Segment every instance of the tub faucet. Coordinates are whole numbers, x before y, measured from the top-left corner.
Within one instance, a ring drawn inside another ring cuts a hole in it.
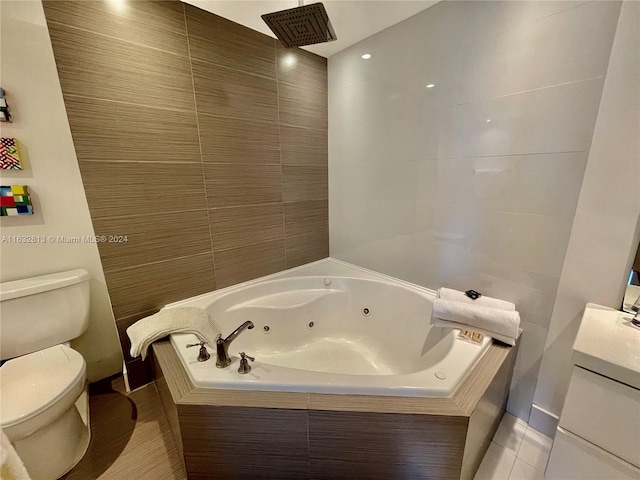
[[[223,339],[221,334],[219,334],[216,340],[217,355],[216,366],[219,368],[225,368],[231,364],[231,360],[228,354],[228,347],[238,335],[246,329],[254,329],[254,324],[250,321],[246,321],[230,334],[227,338]]]

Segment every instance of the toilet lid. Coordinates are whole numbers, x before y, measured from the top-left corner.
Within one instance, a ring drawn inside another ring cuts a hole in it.
[[[7,427],[36,415],[54,403],[63,396],[79,382],[84,382],[86,368],[84,359],[79,353],[70,348],[63,345],[57,345],[52,347],[13,359],[6,362],[0,367],[0,422],[3,427]]]

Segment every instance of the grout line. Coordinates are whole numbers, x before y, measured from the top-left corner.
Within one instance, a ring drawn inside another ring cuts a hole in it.
[[[220,119],[229,119],[245,121],[250,121],[258,123],[268,124],[275,125],[279,121],[265,120],[258,118],[253,117],[255,116],[240,117],[228,115],[223,115],[206,112],[199,112],[199,115]]]
[[[482,34],[477,38],[469,40],[459,45],[460,48],[469,47],[475,44],[483,43],[490,39],[492,39],[507,32],[519,29],[542,20],[549,18],[553,16],[562,14],[566,12],[580,7],[589,3],[589,0],[584,0],[574,5],[556,12],[551,13],[535,18],[528,19],[514,25],[509,23],[507,27],[487,34]]]
[[[518,447],[518,453],[516,454],[516,458],[521,460],[521,461],[535,470],[544,474],[544,470],[540,470],[534,465],[533,465],[521,457],[519,455],[520,449],[524,440],[524,436],[525,437],[528,430],[534,430],[536,433],[541,434],[541,432],[539,432],[531,427],[530,427],[527,422],[525,432],[523,436],[519,446]],[[547,454],[547,461],[548,463],[548,459],[550,452],[550,450]],[[542,449],[538,448],[537,450],[542,453]]]
[[[583,153],[588,153],[588,150],[580,150],[576,151],[554,151],[544,152],[522,153],[497,154],[485,155],[460,156],[427,158],[392,160],[388,161],[382,160],[363,160],[351,159],[348,161],[335,161],[331,162],[333,166],[349,166],[362,164],[363,165],[393,165],[405,163],[420,163],[446,161],[461,160],[468,160],[490,158],[498,158],[521,157],[547,155],[561,155]]]
[[[315,199],[301,200],[287,201],[279,202],[281,201],[259,203],[245,204],[231,205],[216,207],[211,207],[212,210],[217,209],[233,208],[255,206],[278,205],[280,204],[289,205],[304,203],[326,202],[328,198],[313,198]]]
[[[212,252],[202,252],[204,253],[199,253],[187,255],[183,255],[166,259],[149,262],[117,268],[109,269],[105,269],[105,275],[108,273],[118,272],[130,270],[144,266],[155,265],[168,262],[187,258],[191,258],[201,256],[212,254]]]
[[[532,217],[540,217],[545,218],[571,220],[572,222],[575,217],[575,211],[573,214],[561,215],[554,215],[539,213],[533,213],[490,209],[469,207],[462,205],[440,205],[438,211],[447,212],[445,211],[455,210],[457,211],[464,207],[464,212],[467,213],[479,214],[489,214],[514,215]]]
[[[245,162],[211,162],[207,161],[202,164],[206,163],[208,165],[235,165],[256,166],[279,166],[282,164],[280,163],[267,163]]]
[[[260,207],[265,206],[288,205],[303,204],[318,203],[322,202],[324,205],[328,199],[324,198],[320,198],[318,199],[303,200],[297,201],[279,202],[275,202],[257,203],[247,204],[229,205],[209,208],[209,210],[215,210],[234,209],[248,207]],[[195,209],[189,211],[200,211],[203,209]],[[116,216],[115,218],[120,218],[120,216]]]
[[[315,94],[318,96],[324,96],[324,91],[315,87],[308,86],[305,84],[297,84],[286,80],[282,80],[281,83],[292,88],[297,90],[301,90],[307,93]]]
[[[507,477],[508,480],[512,480],[511,477],[512,474],[515,466],[515,464],[518,459],[517,455],[515,455],[514,458],[514,460],[511,466],[509,473]],[[514,478],[513,480],[515,480]],[[519,478],[518,480],[520,480]]]
[[[204,191],[204,195],[209,233],[210,249],[214,278],[217,287],[216,264],[214,250],[212,226],[209,204],[209,198],[207,192],[207,186],[202,149],[201,134],[198,116],[197,98],[195,88],[195,82],[193,72],[193,65],[189,37],[186,8],[182,3],[183,16],[187,42],[188,56],[194,101],[195,116],[198,135],[198,142],[200,153],[200,162]]]
[[[165,165],[173,165],[178,167],[184,165],[199,165],[201,162],[192,161],[184,162],[186,161],[179,162],[175,162],[159,160],[143,161],[145,160],[105,160],[85,159],[79,158],[79,163],[90,163],[113,164],[121,164],[154,165],[160,164]]]
[[[310,421],[309,414],[310,410],[309,406],[311,394],[307,394],[306,417],[306,423],[307,445],[307,466],[310,478],[311,474],[311,463],[312,461],[310,445]]]
[[[537,213],[517,212],[501,210],[494,210],[490,209],[486,210],[480,209],[478,210],[470,209],[466,211],[472,212],[479,213],[493,213],[511,215],[525,216],[530,217],[539,217],[557,219],[571,220],[573,222],[574,216],[575,218],[575,213],[566,215],[553,215]],[[456,209],[455,207],[443,207],[445,208]]]
[[[501,452],[506,452],[514,455],[515,458],[510,470],[507,480],[521,480],[510,477],[512,476],[515,465],[515,463],[518,459],[520,460],[530,467],[544,475],[544,471],[539,469],[535,466],[531,464],[521,457],[519,455],[520,449],[524,440],[525,435],[529,429],[533,430],[538,433],[541,433],[529,426],[528,423],[514,416],[517,422],[525,426],[525,431],[522,436],[519,443],[515,454],[510,450],[503,446],[496,443],[495,440],[495,435],[491,442],[499,448]],[[539,449],[540,453],[543,449]],[[484,462],[484,456],[483,459]]]
[[[163,111],[167,111],[185,113],[191,113],[195,111],[195,109],[189,110],[160,106],[117,100],[109,98],[98,97],[83,95],[64,93],[63,97],[71,97],[83,99],[97,100],[99,101],[119,104],[124,105],[154,109]]]
[[[280,104],[280,91],[279,87],[280,85],[278,71],[278,55],[277,42],[274,42],[274,47],[275,69],[277,110],[279,146],[280,160],[280,181],[281,193],[282,219],[283,232],[284,252],[284,257],[285,269],[288,268],[287,249],[287,239],[286,224],[284,203],[284,169],[282,155],[282,142]]]
[[[361,167],[366,166],[379,168],[415,164],[422,164],[427,165],[442,162],[465,161],[471,161],[481,159],[488,159],[495,158],[506,159],[511,162],[523,162],[527,160],[517,157],[531,157],[547,155],[560,155],[565,156],[571,154],[588,153],[585,151],[565,151],[563,152],[518,153],[499,155],[485,155],[479,156],[457,157],[434,158],[418,159],[384,160],[363,160],[353,159],[350,161],[334,161],[329,164],[332,168]],[[292,164],[291,165],[320,167],[320,165]],[[568,162],[572,159],[560,158],[557,162]],[[513,167],[519,167],[516,163]],[[583,163],[586,163],[586,156]],[[447,168],[445,164],[443,168]],[[290,163],[285,164],[290,166]]]
[[[168,164],[178,166],[183,165],[234,165],[257,166],[280,166],[280,163],[267,163],[245,162],[211,162],[207,161],[201,162],[192,161],[184,162],[186,161],[178,162],[173,161],[153,160],[148,161],[142,160],[105,160],[83,159],[78,160],[84,163],[108,163],[131,164]],[[300,164],[286,163],[284,166],[317,168],[325,168],[324,166],[316,165]],[[7,170],[1,173],[5,173],[11,172],[11,170]]]
[[[560,154],[564,154],[587,153],[588,150],[570,150],[566,151],[548,151],[540,152],[518,153],[499,154],[485,155],[465,156],[457,157],[449,157],[445,156],[437,158],[431,159],[425,159],[424,161],[452,160],[474,159],[479,158],[515,157],[528,156],[545,155]]]
[[[212,62],[211,61],[199,58],[193,58],[194,61],[206,64],[211,65],[229,70],[243,74],[249,75],[272,81],[277,82],[277,64],[276,67],[276,76],[272,77],[264,74],[256,73],[232,67],[218,63]],[[189,56],[189,57],[191,61],[191,56]],[[187,38],[188,41],[188,35]]]
[[[493,97],[473,100],[461,103],[457,103],[454,108],[456,108],[473,104],[485,103],[496,100],[533,92],[574,84],[584,83],[595,80],[604,78],[607,76],[603,74],[592,77],[553,84],[531,89],[523,90]]]
[[[72,25],[64,23],[59,21],[47,19],[47,24],[51,23],[60,26],[67,28],[84,32],[115,40],[140,47],[144,48],[148,48],[157,51],[170,54],[175,56],[184,57],[188,57],[189,53],[185,54],[179,53],[148,45],[135,42],[134,41],[111,35],[99,32],[85,28]],[[181,35],[177,32],[172,32],[177,35]],[[188,43],[188,36],[187,41]]]
[[[518,455],[524,439],[524,437],[528,428],[528,424],[525,423],[526,427],[524,432],[518,443],[516,450],[516,458],[519,458]]]
[[[217,210],[234,209],[248,207],[256,207],[269,206],[280,205],[284,202],[267,202],[265,203],[240,204],[236,205],[228,205],[217,207],[210,207],[209,210]]]
[[[317,128],[305,126],[304,125],[292,124],[282,122],[281,125],[283,126],[290,127],[307,130],[315,131],[319,132],[323,132],[327,131],[327,129],[321,128]]]
[[[314,131],[319,132],[324,132],[326,129],[310,127],[302,125],[283,123],[279,121],[274,121],[258,119],[254,117],[240,117],[228,115],[223,115],[206,112],[198,112],[199,115],[202,115],[215,118],[225,119],[244,120],[242,121],[250,120],[257,123],[278,124],[283,126],[296,128],[304,130]],[[171,109],[177,111],[182,111],[184,110]],[[162,108],[160,107],[152,107],[155,108]],[[85,97],[88,98],[94,98],[92,97]],[[122,103],[128,103],[126,102],[119,102]],[[79,96],[78,94],[73,96]]]
[[[115,215],[96,216],[92,216],[92,219],[98,220],[125,219],[136,218],[140,217],[145,218],[156,216],[161,216],[166,219],[170,214],[177,214],[197,212],[204,212],[208,209],[204,208],[195,208],[193,209],[182,209],[171,211],[173,210],[164,210],[161,212],[154,212],[133,214]]]

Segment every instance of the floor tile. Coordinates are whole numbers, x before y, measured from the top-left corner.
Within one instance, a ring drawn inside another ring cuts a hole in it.
[[[474,480],[508,480],[512,468],[516,459],[515,454],[511,452],[493,442],[492,441],[477,472]]]
[[[82,460],[69,472],[60,480],[121,480],[125,479],[148,480],[186,480],[186,476],[154,383],[149,384],[130,393],[125,392],[122,376],[115,379],[107,379],[90,385],[90,411],[92,438],[88,450]]]
[[[552,439],[531,428],[527,428],[517,455],[519,458],[539,471],[544,472],[549,456],[552,443]]]
[[[506,412],[494,436],[493,441],[497,444],[516,454],[520,446],[527,427],[526,423],[514,416]]]
[[[509,480],[544,480],[544,474],[540,471],[531,466],[518,457],[516,459],[509,477]]]

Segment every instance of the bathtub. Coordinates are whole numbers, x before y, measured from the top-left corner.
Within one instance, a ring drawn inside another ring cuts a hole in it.
[[[211,360],[204,362],[197,362],[198,349],[185,347],[198,340],[191,334],[173,334],[170,340],[195,387],[206,388],[292,392],[416,397],[450,397],[489,347],[491,339],[486,336],[480,344],[471,343],[458,337],[459,330],[432,326],[431,314],[436,292],[332,259],[326,259],[284,272],[168,305],[164,308],[191,306],[206,309],[220,327],[224,338],[245,321],[251,320],[256,327],[240,334],[228,348],[233,364],[223,369],[215,367],[215,346],[210,346]],[[249,374],[239,374],[239,351],[255,358]]]

